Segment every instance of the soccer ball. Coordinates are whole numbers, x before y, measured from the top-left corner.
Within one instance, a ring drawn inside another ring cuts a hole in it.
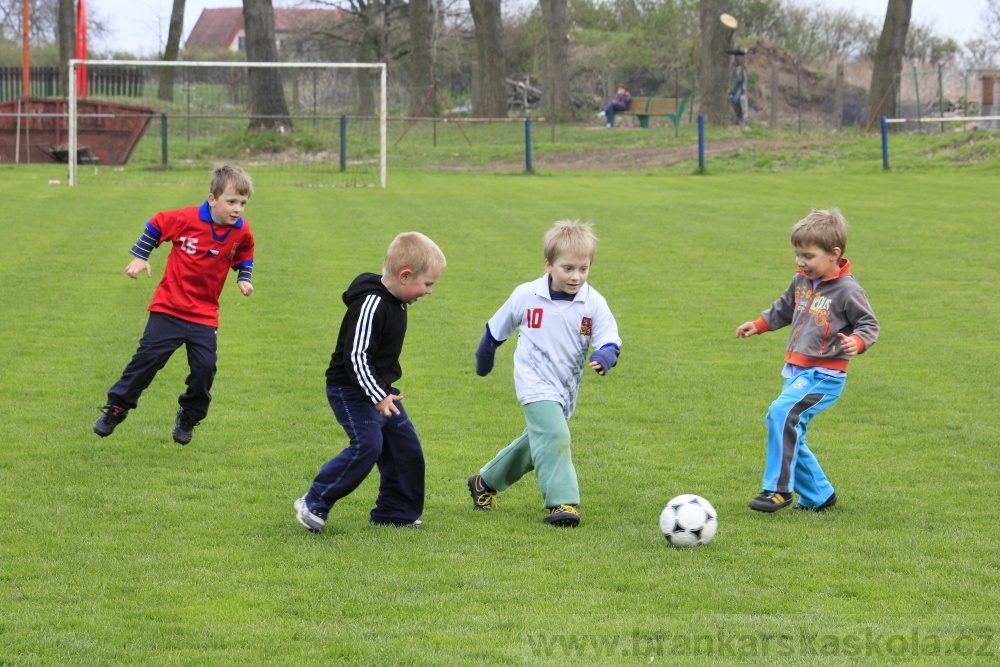
[[[674,498],[667,503],[660,516],[660,529],[667,541],[674,546],[687,547],[708,544],[714,538],[718,525],[717,512],[707,500],[694,494],[684,494]]]

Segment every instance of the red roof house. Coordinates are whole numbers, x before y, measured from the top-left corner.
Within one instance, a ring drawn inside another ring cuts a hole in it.
[[[184,50],[244,50],[245,33],[242,7],[226,8],[204,9],[184,44]],[[341,20],[347,16],[347,12],[339,9],[296,9],[274,8],[274,16],[277,47],[280,52],[283,37],[293,34],[307,32],[325,24]]]

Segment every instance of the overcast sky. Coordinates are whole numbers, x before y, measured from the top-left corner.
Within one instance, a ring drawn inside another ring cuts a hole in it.
[[[172,0],[88,0],[87,6],[102,17],[113,31],[110,38],[93,44],[93,48],[101,50],[122,50],[139,55],[150,55],[162,49],[166,39]],[[913,0],[913,20],[933,26],[938,34],[958,39],[960,43],[974,36],[986,0]],[[183,35],[185,40],[203,8],[242,7],[242,0],[186,0]],[[887,0],[821,0],[829,8],[847,8],[876,17],[879,23],[884,19]],[[292,6],[294,1],[273,0],[274,6]],[[814,5],[821,3],[808,0],[790,0],[799,4]]]

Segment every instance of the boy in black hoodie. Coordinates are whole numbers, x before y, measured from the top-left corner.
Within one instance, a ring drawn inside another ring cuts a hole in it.
[[[410,232],[398,235],[388,248],[381,276],[371,273],[360,274],[342,296],[347,308],[327,373],[327,396],[336,418],[348,435],[349,445],[342,452],[322,466],[308,492],[294,503],[297,520],[311,532],[322,532],[329,511],[336,502],[356,489],[376,464],[380,474],[379,495],[369,517],[372,524],[419,528],[424,498],[424,459],[420,442],[401,401],[402,397],[392,384],[402,376],[399,359],[406,330],[407,306],[430,292],[447,263],[437,244],[423,234]]]

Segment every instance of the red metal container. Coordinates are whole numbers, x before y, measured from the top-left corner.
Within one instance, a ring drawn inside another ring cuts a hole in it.
[[[29,98],[14,101],[0,102],[0,163],[39,163],[68,162],[68,100],[63,98]],[[126,163],[156,112],[152,108],[80,98],[77,103],[78,109],[78,148],[79,162],[106,165],[122,165]],[[19,114],[37,114],[33,117],[15,117]]]

